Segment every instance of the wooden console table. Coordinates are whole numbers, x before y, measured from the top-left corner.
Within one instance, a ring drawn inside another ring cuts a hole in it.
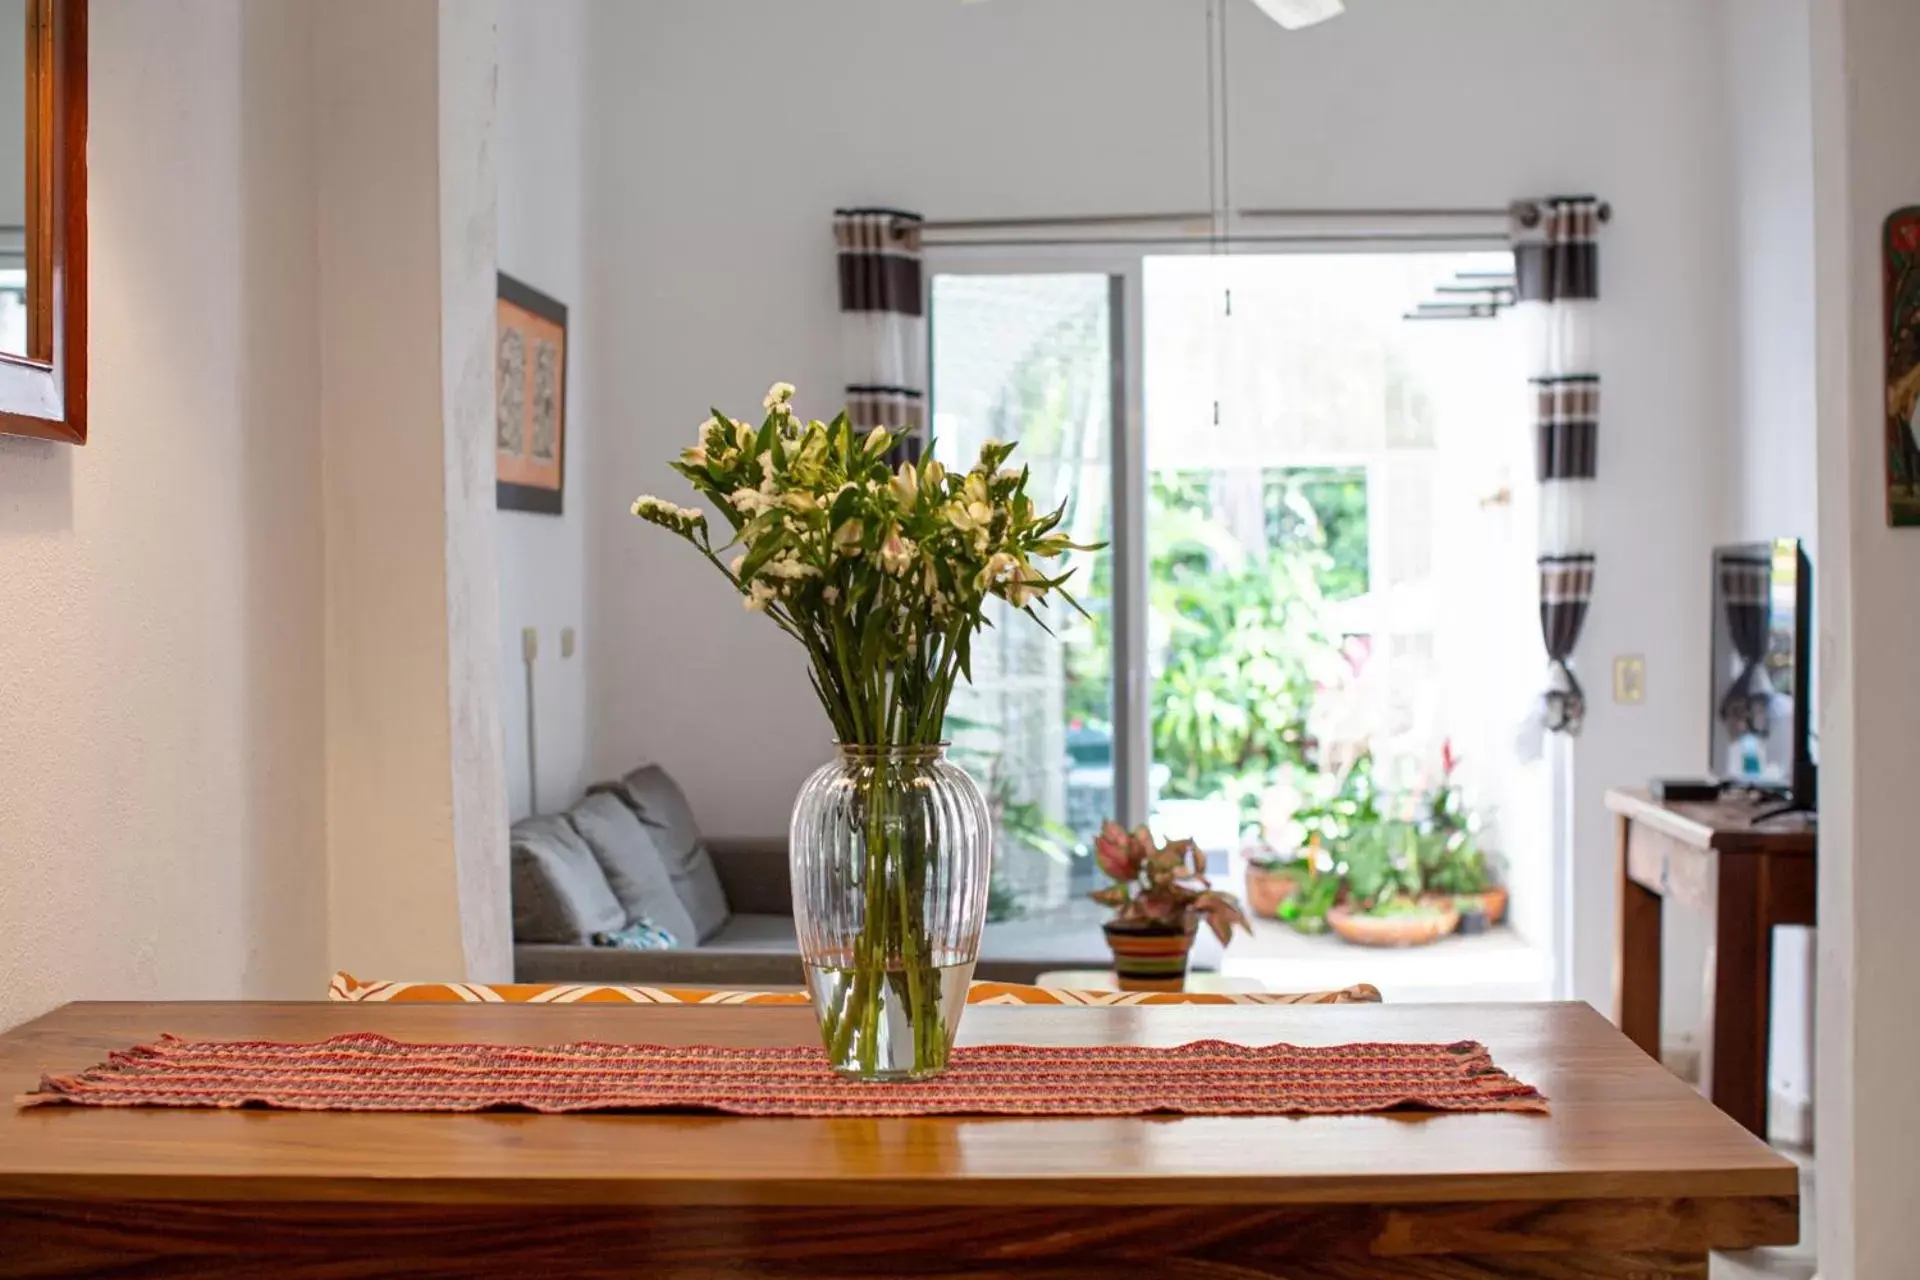
[[[1670,900],[1707,916],[1714,924],[1715,953],[1701,1076],[1712,1102],[1760,1137],[1766,1134],[1773,926],[1816,924],[1816,831],[1805,815],[1789,815],[1755,825],[1753,815],[1766,807],[1735,800],[1665,803],[1652,800],[1644,789],[1608,791],[1607,807],[1617,815],[1620,904],[1615,980],[1615,1020],[1628,1037],[1656,1059],[1660,1055],[1661,945],[1663,902]]]
[[[1796,1169],[1643,1055],[1586,1005],[972,1007],[961,1029],[969,1043],[1174,1044],[1208,1037],[1248,1043],[1483,1040],[1498,1063],[1550,1096],[1551,1112],[1280,1117],[784,1119],[686,1115],[373,1114],[12,1107],[43,1073],[73,1071],[166,1031],[194,1038],[308,1040],[362,1030],[420,1042],[816,1044],[812,1011],[788,1006],[181,1004],[69,1005],[0,1039],[0,1276],[642,1276],[662,1280],[776,1275],[791,1280],[924,1276],[1085,1280],[1116,1275],[1341,1280],[1394,1277],[1706,1280],[1708,1251],[1793,1242],[1798,1233]]]

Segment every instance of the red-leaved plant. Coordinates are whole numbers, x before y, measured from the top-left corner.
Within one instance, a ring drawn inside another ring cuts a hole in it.
[[[1235,926],[1252,931],[1235,895],[1212,889],[1204,873],[1204,855],[1192,839],[1157,843],[1146,826],[1130,832],[1108,820],[1095,841],[1095,857],[1100,868],[1114,883],[1089,895],[1095,901],[1114,908],[1113,924],[1170,926],[1189,929],[1202,919],[1224,946],[1229,941]]]

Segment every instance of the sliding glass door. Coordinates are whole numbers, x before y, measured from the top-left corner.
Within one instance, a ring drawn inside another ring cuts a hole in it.
[[[1075,589],[1090,616],[1052,611],[1053,636],[1023,618],[998,616],[975,650],[973,687],[955,696],[952,736],[965,764],[990,785],[1002,824],[1000,904],[1032,911],[1064,906],[1092,875],[1090,858],[1062,859],[1109,816],[1198,840],[1211,854],[1300,839],[1300,820],[1361,766],[1384,794],[1418,796],[1437,781],[1445,743],[1486,817],[1488,844],[1546,850],[1533,767],[1515,759],[1509,737],[1537,678],[1525,394],[1516,341],[1503,323],[1409,321],[1422,299],[1511,266],[1504,253],[1431,252],[1160,256],[1091,245],[1040,273],[1019,257],[935,265],[931,278],[933,431],[943,460],[964,466],[986,438],[1018,439],[1040,495],[1067,504],[1073,536],[1108,548],[1075,558]]]
[[[1000,827],[994,905],[996,915],[1061,907],[1080,886],[1089,864],[1072,856],[1115,811],[1114,558],[1105,551],[1070,555],[1071,589],[1085,615],[1058,600],[1042,613],[1052,634],[998,600],[989,603],[990,628],[973,645],[971,683],[956,690],[948,726],[956,756],[987,788]],[[1008,465],[1029,467],[1034,501],[1066,509],[1065,529],[1081,544],[1110,544],[1113,529],[1116,291],[1106,274],[946,275],[932,278],[933,432],[939,457],[952,467],[969,465],[987,440],[1018,440],[1019,448]]]

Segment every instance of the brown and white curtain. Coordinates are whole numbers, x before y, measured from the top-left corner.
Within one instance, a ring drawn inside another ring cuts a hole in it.
[[[1538,566],[1542,631],[1550,665],[1544,703],[1545,726],[1551,731],[1578,734],[1584,720],[1587,699],[1570,663],[1591,604],[1595,567],[1590,516],[1596,473],[1600,386],[1594,349],[1594,313],[1598,299],[1597,233],[1610,214],[1605,203],[1589,195],[1520,201],[1512,207],[1511,230],[1517,283],[1515,313],[1528,328],[1536,406],[1537,474],[1540,485]]]
[[[927,344],[920,215],[885,208],[847,208],[834,211],[840,306],[844,331],[847,409],[855,428],[887,427],[902,436],[897,456],[916,460],[924,444],[926,428]]]
[[[1736,740],[1750,733],[1762,740],[1770,735],[1770,685],[1761,666],[1767,656],[1770,627],[1772,562],[1766,558],[1723,554],[1718,560],[1720,590],[1732,648],[1741,668],[1719,703],[1718,713],[1731,738]]]

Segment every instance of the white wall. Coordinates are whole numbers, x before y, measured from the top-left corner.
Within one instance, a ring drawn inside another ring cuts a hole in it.
[[[497,7],[479,0],[355,0],[327,4],[316,18],[314,53],[322,126],[317,131],[321,421],[325,438],[328,772],[327,850],[331,962],[366,976],[447,975],[498,981],[511,975],[504,776],[498,720],[498,611],[492,511],[495,182],[492,147]]]
[[[587,258],[583,209],[586,135],[586,6],[582,0],[506,0],[501,9],[499,88],[499,269],[568,305],[570,351],[567,360],[563,515],[558,516],[502,510],[496,516],[500,593],[501,710],[510,811],[516,819],[535,809],[529,794],[527,700],[521,629],[534,626],[540,634],[535,676],[539,808],[551,811],[569,805],[587,786],[586,649],[593,640],[583,630],[590,497],[588,479],[595,426],[584,402],[589,360],[584,302]],[[574,627],[580,647],[571,659],[561,656],[560,632]]]
[[[324,726],[321,679],[322,535],[308,61],[303,5],[286,0],[198,0],[159,6],[139,0],[95,0],[91,14],[91,431],[85,448],[0,438],[0,848],[0,1027],[74,998],[317,998],[325,984]]]
[[[1820,1260],[1823,1275],[1844,1280],[1888,1280],[1913,1274],[1912,1208],[1920,1199],[1920,1169],[1910,1138],[1920,1127],[1912,1065],[1920,1044],[1912,975],[1920,968],[1920,931],[1914,927],[1912,905],[1920,896],[1920,861],[1914,857],[1912,764],[1920,755],[1920,688],[1912,679],[1912,640],[1920,631],[1920,531],[1886,527],[1880,226],[1892,210],[1920,202],[1920,150],[1913,145],[1912,122],[1920,116],[1920,81],[1912,75],[1912,51],[1920,46],[1920,8],[1905,0],[1816,0],[1813,75],[1818,373],[1818,495],[1821,555],[1822,765],[1817,1067]]]
[[[1723,537],[1727,542],[1801,537],[1814,561],[1816,591],[1823,580],[1816,535],[1814,228],[1814,195],[1809,0],[1731,0],[1723,5],[1733,190],[1731,215],[1736,258],[1732,320],[1736,349],[1733,432]],[[1776,933],[1774,1016],[1771,1059],[1771,1092],[1788,1106],[1780,1120],[1799,1120],[1813,1099],[1812,937],[1806,929],[1784,927]]]
[[[592,154],[588,208],[608,212],[593,233],[596,399],[621,411],[604,432],[595,470],[607,491],[590,524],[593,635],[594,764],[607,770],[656,756],[681,776],[705,825],[728,834],[782,831],[797,784],[824,755],[828,735],[795,653],[684,547],[636,526],[623,507],[640,490],[677,491],[665,464],[712,404],[750,411],[773,378],[796,381],[803,409],[831,411],[841,384],[829,215],[836,203],[894,203],[940,217],[1187,210],[1207,205],[1204,6],[1149,0],[1056,0],[963,5],[944,0],[851,0],[803,7],[770,0],[664,0],[592,10],[594,106],[603,141]],[[1616,207],[1603,255],[1602,361],[1608,384],[1598,508],[1601,574],[1580,661],[1595,704],[1577,754],[1575,991],[1606,1007],[1611,985],[1615,862],[1603,788],[1705,766],[1707,554],[1718,530],[1731,342],[1721,337],[1732,253],[1725,243],[1726,173],[1716,7],[1651,1],[1372,0],[1323,28],[1285,34],[1242,4],[1232,10],[1233,191],[1240,206],[1492,206],[1519,195],[1596,190]],[[1677,1026],[1698,1016],[1698,942],[1669,961],[1668,1007]],[[1619,709],[1607,699],[1611,654],[1647,656],[1648,703]]]

